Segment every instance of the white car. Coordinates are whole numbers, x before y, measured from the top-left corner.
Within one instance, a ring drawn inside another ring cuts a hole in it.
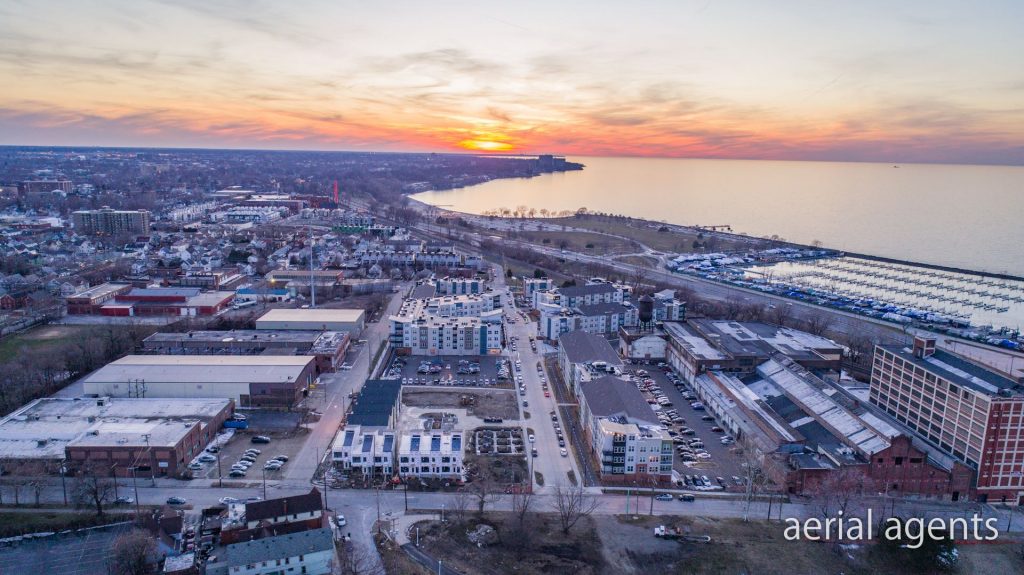
[[[192,470],[199,470],[203,469],[203,465],[202,464],[197,462],[194,462],[190,464],[189,463],[188,468]]]
[[[564,448],[560,448],[560,453],[562,457],[567,457],[568,455],[567,449],[563,447]]]
[[[712,458],[711,454],[706,452],[701,452],[703,453],[696,453],[695,456],[696,457],[700,459],[710,459]]]
[[[226,505],[231,504],[238,503],[239,499],[232,497],[231,497],[225,496],[227,497],[222,497],[219,501],[221,503]]]
[[[343,527],[347,525],[347,521],[344,515],[340,514],[338,514],[335,518],[335,522],[338,527]]]
[[[197,461],[206,462],[212,462],[216,461],[216,457],[212,455],[208,454],[204,454],[196,458],[199,460]]]
[[[535,436],[532,434],[530,434],[529,437],[529,442],[534,443],[535,441]]]

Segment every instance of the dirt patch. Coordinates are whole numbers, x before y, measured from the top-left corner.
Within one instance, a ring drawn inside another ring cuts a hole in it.
[[[528,475],[528,468],[525,456],[488,456],[466,455],[464,465],[467,471],[468,478],[471,482],[483,480],[500,485],[510,485],[522,482]]]
[[[600,549],[600,539],[589,517],[582,519],[568,535],[561,533],[556,516],[546,513],[528,516],[521,526],[511,513],[489,513],[479,520],[473,514],[468,512],[464,522],[454,521],[445,526],[436,521],[421,523],[421,547],[432,556],[446,558],[446,562],[460,572],[475,575],[503,575],[509,573],[532,575],[569,573],[584,575],[616,572],[607,568]],[[498,540],[492,545],[478,547],[467,539],[467,532],[476,528],[481,523],[495,528]]]
[[[470,391],[463,389],[442,390],[405,388],[402,394],[402,404],[413,407],[432,408],[465,408],[471,415],[482,418],[501,418],[505,420],[517,420],[519,412],[516,398],[513,392],[509,390],[476,390]]]

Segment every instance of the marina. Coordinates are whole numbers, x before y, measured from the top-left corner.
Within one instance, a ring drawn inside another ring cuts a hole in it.
[[[857,257],[844,256],[831,258],[783,262],[730,269],[720,274],[740,282],[800,299],[815,298],[830,306],[899,323],[915,323],[928,324],[952,335],[982,340],[995,345],[1017,349],[1021,345],[1015,340],[1024,321],[1024,281],[993,278],[965,273],[941,271],[909,264],[883,262]]]

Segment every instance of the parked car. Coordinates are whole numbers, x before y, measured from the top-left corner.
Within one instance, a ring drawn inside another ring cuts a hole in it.
[[[284,462],[288,462],[289,461],[289,457],[284,455],[278,455],[272,459],[280,461]]]
[[[266,436],[255,436],[251,438],[251,443],[264,444],[270,443],[271,439]]]
[[[685,502],[691,502],[695,501],[695,496],[691,494],[680,494],[678,497],[679,500]]]
[[[669,494],[663,494],[656,495],[655,499],[661,501],[671,501],[673,497]]]
[[[560,455],[563,457],[567,457],[568,455],[567,449],[564,447],[563,446],[560,450]]]
[[[260,449],[254,448],[250,448],[244,451],[244,453],[250,453],[255,454],[257,455],[262,453]]]
[[[166,503],[169,505],[183,505],[187,502],[185,498],[178,496],[172,496],[166,499]]]
[[[229,473],[229,477],[234,478],[238,478],[246,476],[246,471],[243,469],[232,469]]]
[[[339,528],[347,525],[347,521],[344,515],[342,514],[338,514],[335,518],[335,523]]]
[[[238,503],[239,499],[233,497],[228,496],[220,498],[219,502],[226,505],[231,504]]]
[[[203,454],[198,457],[198,460],[202,462],[212,462],[216,461],[216,457],[210,454]]]
[[[131,497],[122,496],[115,499],[114,504],[117,505],[127,505],[132,504],[136,501]]]

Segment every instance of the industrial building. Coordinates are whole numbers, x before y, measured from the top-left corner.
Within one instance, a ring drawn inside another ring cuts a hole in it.
[[[307,309],[272,309],[255,321],[257,330],[287,330],[342,331],[357,335],[364,329],[365,313],[362,309],[343,309],[309,308]]]
[[[194,398],[211,397],[232,399],[241,407],[291,408],[315,380],[315,356],[285,356],[269,355],[247,356],[199,355],[129,355],[108,364],[82,379],[85,394],[101,396],[153,398]]]
[[[185,333],[154,333],[143,341],[144,350],[151,353],[174,355],[289,355],[312,356],[316,359],[316,374],[335,370],[343,361],[351,339],[348,332],[275,330],[237,330],[217,331],[198,330]]]
[[[233,414],[234,402],[228,399],[200,398],[183,398],[173,401],[151,398],[100,398],[42,398],[28,404],[0,420],[0,458],[3,473],[26,475],[58,474],[62,460],[66,461],[69,474],[98,473],[120,477],[180,476],[188,464],[212,439],[225,420]]]
[[[620,326],[618,334],[618,352],[623,358],[635,361],[658,362],[664,362],[667,356],[668,336],[663,328],[651,326],[624,327]]]
[[[870,401],[914,432],[915,436],[975,470],[976,498],[981,502],[1002,501],[1024,506],[1024,381],[1012,379],[954,353],[937,348],[935,339],[916,337],[912,347],[894,346],[878,346],[875,350],[871,376]]]
[[[692,384],[699,376],[709,370],[740,374],[752,373],[758,365],[766,361],[775,353],[780,353],[809,368],[838,369],[842,358],[842,346],[828,339],[788,328],[757,322],[742,322],[701,318],[687,320],[683,322],[664,322],[663,327],[669,336],[668,363],[681,374],[685,381]]]
[[[178,287],[174,288],[132,288],[126,291],[119,290],[111,298],[96,306],[78,305],[75,309],[94,310],[100,315],[116,317],[161,316],[178,316],[187,317],[215,315],[228,308],[234,297],[234,291],[205,291],[197,287]]]
[[[68,315],[99,315],[101,307],[108,302],[112,301],[116,296],[129,292],[132,288],[131,284],[119,283],[104,283],[66,297],[67,311]]]
[[[72,222],[77,233],[85,235],[91,235],[110,236],[124,233],[133,234],[143,234],[148,233],[150,225],[150,213],[145,210],[115,210],[105,206],[101,209],[76,211],[72,213]]]

